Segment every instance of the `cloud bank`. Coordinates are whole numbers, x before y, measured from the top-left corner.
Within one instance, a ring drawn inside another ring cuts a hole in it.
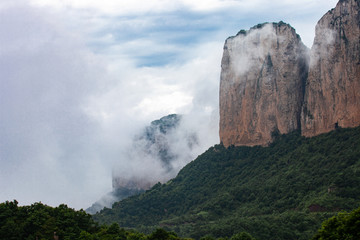
[[[47,14],[44,10],[24,5],[14,5],[1,9],[2,20],[0,24],[1,38],[0,70],[1,74],[0,85],[1,120],[0,125],[1,201],[17,199],[24,205],[39,201],[54,205],[66,202],[77,208],[88,206],[111,188],[111,174],[114,164],[128,164],[120,158],[122,150],[138,129],[156,118],[172,112],[190,113],[198,108],[210,113],[216,105],[216,87],[207,88],[203,82],[215,87],[218,71],[216,65],[221,52],[209,57],[206,52],[200,48],[189,56],[191,60],[183,65],[160,68],[138,68],[128,59],[122,59],[112,62],[102,56],[96,55],[91,51],[81,37],[65,28],[61,23],[61,16],[57,20],[51,13]],[[213,99],[202,99],[200,91],[211,91]],[[203,64],[214,65],[214,71],[202,71]]]
[[[111,177],[113,166],[128,163],[120,156],[136,132],[153,120],[172,113],[188,114],[192,119],[185,123],[198,132],[199,138],[203,139],[203,149],[217,143],[218,89],[223,41],[243,28],[247,29],[260,22],[283,20],[292,24],[303,38],[309,30],[311,37],[316,22],[326,11],[335,6],[336,1],[284,1],[272,1],[271,6],[265,1],[145,1],[106,1],[56,0],[52,1],[34,0],[3,0],[0,5],[0,201],[17,199],[22,205],[40,201],[54,206],[64,202],[75,208],[85,208],[111,190]]]

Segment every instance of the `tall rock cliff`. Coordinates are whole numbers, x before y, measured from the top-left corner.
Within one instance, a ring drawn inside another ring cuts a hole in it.
[[[323,16],[316,26],[316,36],[311,51],[311,57],[309,75],[306,86],[305,101],[301,118],[302,126],[302,134],[306,136],[313,136],[330,131],[337,127],[352,127],[360,125],[360,16],[359,12],[360,8],[360,0],[340,0],[335,8]]]
[[[289,24],[281,23],[272,23],[260,24],[247,31],[242,30],[234,37],[228,38],[225,43],[222,64],[220,87],[220,140],[225,146],[234,145],[266,145],[271,142],[273,133],[287,133],[300,128],[300,117],[303,100],[304,85],[308,71],[308,51],[295,31]]]

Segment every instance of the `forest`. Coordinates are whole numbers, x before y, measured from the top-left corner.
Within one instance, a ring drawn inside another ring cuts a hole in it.
[[[238,232],[248,232],[257,239],[310,239],[325,220],[341,211],[350,211],[359,207],[360,191],[360,128],[340,129],[311,138],[305,138],[298,132],[283,135],[273,133],[274,141],[269,147],[225,147],[220,144],[212,147],[182,169],[175,178],[164,184],[159,183],[141,195],[130,197],[114,204],[112,209],[105,209],[94,215],[94,220],[104,223],[118,222],[120,226],[132,228],[148,233],[159,227],[175,232],[182,236],[198,239],[206,235],[216,238],[232,236]]]
[[[150,234],[146,235],[131,229],[120,228],[118,224],[114,223],[110,225],[100,225],[93,220],[91,216],[82,210],[78,211],[70,208],[63,204],[55,208],[47,206],[41,203],[35,203],[30,206],[18,206],[18,202],[15,200],[11,202],[0,203],[0,240],[27,240],[34,239],[43,240],[47,239],[62,240],[162,240],[191,240],[188,238],[181,238],[174,232],[169,232],[159,227]],[[360,227],[360,207],[350,213],[342,212],[323,222],[322,226],[311,240],[334,239],[359,239],[360,235],[359,229]],[[231,238],[218,238],[218,240],[257,240],[248,233],[244,232],[235,233]],[[215,240],[215,238],[208,236],[204,236],[199,240]]]
[[[63,204],[55,208],[39,203],[35,203],[30,206],[18,206],[18,202],[15,200],[10,202],[8,201],[0,204],[0,240],[46,240],[50,239],[59,240],[186,240],[186,238],[179,238],[175,232],[168,232],[163,229],[159,228],[155,230],[150,234],[146,235],[142,233],[129,229],[120,228],[118,224],[114,223],[110,225],[100,225],[93,220],[91,215],[82,210],[77,211]],[[254,239],[247,233],[242,232],[234,235],[230,240]],[[206,236],[202,239],[208,239]]]
[[[239,240],[250,239],[315,239],[359,239],[360,219],[360,188],[360,127],[356,128],[340,129],[311,138],[302,137],[298,131],[285,135],[273,134],[274,142],[267,147],[232,147],[226,148],[220,144],[210,148],[182,169],[175,178],[163,184],[159,183],[144,193],[130,197],[115,203],[111,209],[106,208],[94,215],[90,215],[82,210],[77,211],[64,204],[54,208],[40,203],[35,203],[29,206],[19,206],[16,200],[0,203],[0,239],[44,239],[67,240],[88,239],[92,240],[113,239],[199,239],[203,240],[222,239]]]

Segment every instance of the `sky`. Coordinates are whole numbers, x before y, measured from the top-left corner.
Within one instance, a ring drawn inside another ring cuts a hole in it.
[[[199,154],[210,146],[218,143],[218,91],[222,50],[225,39],[243,29],[247,29],[259,23],[284,21],[294,27],[306,45],[311,48],[316,23],[325,13],[337,4],[335,0],[184,0],[149,0],[145,1],[105,0],[1,0],[0,5],[0,202],[16,199],[22,206],[40,201],[51,206],[56,206],[62,203],[77,209],[88,207],[111,189],[112,170],[114,166],[126,168],[130,161],[124,154],[135,134],[152,121],[172,113],[185,114],[188,119],[185,124],[198,132],[202,142],[194,155]]]

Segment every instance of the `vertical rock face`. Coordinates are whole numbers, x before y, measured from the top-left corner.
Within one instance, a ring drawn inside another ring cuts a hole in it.
[[[316,34],[313,46],[311,50],[311,55],[309,75],[306,86],[305,100],[301,118],[302,128],[302,134],[306,136],[313,136],[330,131],[337,127],[352,127],[360,125],[360,17],[359,13],[360,7],[360,0],[340,0],[335,8],[323,16],[316,26]]]
[[[235,37],[231,37],[226,40],[224,48],[220,85],[220,140],[225,146],[236,145],[267,145],[272,140],[272,133],[286,133],[300,128],[300,117],[303,100],[304,86],[308,71],[307,62],[308,51],[295,31],[290,25],[281,22],[258,25],[248,31],[240,31]]]

